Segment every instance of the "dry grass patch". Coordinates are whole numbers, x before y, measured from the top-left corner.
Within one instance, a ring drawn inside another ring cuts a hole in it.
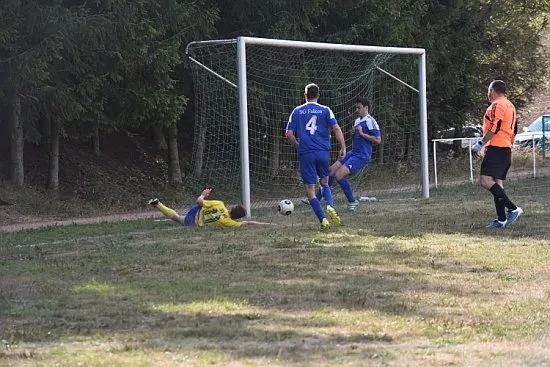
[[[112,224],[68,227],[0,234],[0,364],[29,366],[80,365],[96,366],[205,365],[241,366],[488,365],[538,365],[550,363],[548,340],[550,332],[550,230],[547,225],[550,206],[550,181],[537,179],[514,182],[507,191],[525,210],[525,215],[509,229],[489,232],[482,227],[494,216],[490,194],[472,185],[437,190],[429,201],[382,196],[379,202],[361,205],[356,214],[342,214],[346,225],[321,234],[311,213],[306,210],[290,217],[267,217],[263,219],[277,221],[279,226],[236,230],[183,228],[166,222],[141,221]]]

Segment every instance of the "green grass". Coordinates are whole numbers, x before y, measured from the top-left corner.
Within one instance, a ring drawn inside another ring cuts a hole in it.
[[[542,365],[550,363],[550,230],[550,179],[528,179],[509,183],[507,190],[511,198],[524,208],[525,214],[510,229],[487,231],[482,227],[495,217],[490,194],[478,186],[468,185],[436,190],[428,201],[381,196],[378,203],[363,203],[355,214],[342,213],[346,225],[321,234],[313,214],[304,209],[289,217],[265,217],[279,224],[275,227],[253,227],[238,229],[204,229],[180,227],[170,222],[140,221],[50,228],[14,233],[0,233],[0,366],[143,366],[162,365],[219,366],[464,365]]]

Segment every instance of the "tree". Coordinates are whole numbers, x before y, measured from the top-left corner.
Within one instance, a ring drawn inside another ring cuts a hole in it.
[[[3,102],[3,108],[8,110],[8,122],[10,141],[10,180],[16,185],[24,185],[24,159],[23,155],[24,141],[23,124],[21,110],[31,109],[36,101],[36,94],[49,75],[48,67],[51,61],[59,56],[61,45],[61,37],[59,33],[59,19],[63,18],[66,14],[57,1],[38,2],[34,1],[7,0],[0,3],[0,98]]]

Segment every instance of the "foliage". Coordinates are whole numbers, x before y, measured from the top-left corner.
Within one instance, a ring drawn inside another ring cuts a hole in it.
[[[547,28],[550,0],[407,0],[313,1],[277,0],[255,1],[199,0],[191,2],[182,0],[107,0],[90,2],[81,0],[3,0],[0,4],[0,130],[6,133],[5,121],[6,107],[16,94],[22,98],[25,135],[28,141],[40,142],[42,132],[38,122],[42,120],[54,120],[62,124],[62,129],[72,135],[86,135],[89,124],[99,124],[104,131],[119,129],[146,131],[153,123],[167,126],[181,121],[191,97],[192,87],[187,70],[183,68],[182,48],[190,41],[214,37],[231,38],[241,35],[389,46],[423,47],[427,50],[428,74],[429,122],[433,131],[460,125],[469,120],[478,121],[484,104],[487,84],[498,77],[508,82],[511,97],[518,107],[524,106],[540,86],[547,83],[548,60],[541,46],[541,34]],[[9,143],[5,134],[2,143]]]

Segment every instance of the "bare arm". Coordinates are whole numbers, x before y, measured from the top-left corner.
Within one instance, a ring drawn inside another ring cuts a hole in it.
[[[339,156],[342,160],[345,157],[346,153],[346,145],[342,130],[338,124],[332,125],[332,129],[338,142],[339,142],[340,147],[340,151]]]
[[[483,137],[482,140],[484,144],[486,143],[490,140],[495,136],[495,133],[492,132],[488,130]]]
[[[381,137],[379,136],[367,135],[369,134],[364,133],[361,126],[359,124],[358,128],[358,132],[361,137],[371,142],[375,145],[379,144],[381,141]]]
[[[287,130],[285,134],[285,136],[289,142],[293,145],[295,149],[298,149],[298,142],[292,130]]]
[[[204,200],[208,197],[213,190],[212,188],[207,188],[203,190],[202,194],[198,197],[196,201],[197,205],[201,206],[202,208]]]

